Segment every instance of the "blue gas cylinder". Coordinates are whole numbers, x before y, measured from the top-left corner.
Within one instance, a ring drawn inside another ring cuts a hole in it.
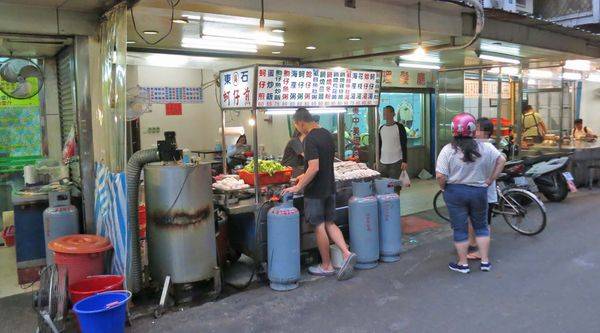
[[[267,247],[268,275],[270,282],[270,286],[273,290],[280,291],[287,291],[297,288],[300,277],[300,241],[299,212],[292,204],[291,196],[283,197],[283,202],[270,209],[267,215]]]
[[[379,212],[380,257],[380,260],[384,262],[397,262],[400,258],[400,253],[402,249],[402,235],[401,224],[400,197],[394,191],[394,180],[387,178],[384,178],[375,180],[375,186]]]
[[[357,255],[357,262],[354,268],[361,269],[370,269],[376,267],[379,259],[379,238],[378,207],[377,200],[373,195],[371,186],[371,182],[364,182],[360,181],[352,183],[353,196],[349,200],[349,229],[351,250]]]

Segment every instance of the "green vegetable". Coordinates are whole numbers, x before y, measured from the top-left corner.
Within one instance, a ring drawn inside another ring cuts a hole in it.
[[[259,158],[258,162],[259,166],[259,173],[267,173],[272,176],[275,172],[280,171],[282,171],[286,169],[281,163],[271,160],[260,160]],[[250,172],[254,172],[254,160],[251,160],[251,162],[247,164],[244,168],[245,171]]]

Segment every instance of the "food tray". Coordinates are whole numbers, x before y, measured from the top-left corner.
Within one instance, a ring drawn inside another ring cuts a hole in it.
[[[277,184],[288,183],[292,176],[292,168],[287,168],[281,171],[276,171],[272,176],[267,173],[259,173],[259,183],[261,186],[273,184]],[[254,187],[254,173],[248,172],[242,169],[239,173],[240,178],[247,184]]]

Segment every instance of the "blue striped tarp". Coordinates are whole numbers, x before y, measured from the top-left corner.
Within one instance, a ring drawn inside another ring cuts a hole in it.
[[[114,253],[111,266],[111,274],[120,275],[125,275],[129,265],[127,251],[129,247],[127,243],[127,212],[126,179],[125,172],[115,173],[111,173],[106,166],[100,163],[96,163],[95,211],[95,217],[97,234],[109,238],[114,248]]]

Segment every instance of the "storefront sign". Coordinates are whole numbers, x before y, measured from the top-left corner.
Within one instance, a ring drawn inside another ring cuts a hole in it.
[[[381,72],[377,71],[334,70],[310,68],[282,67],[259,66],[257,80],[257,107],[262,108],[293,107],[325,107],[348,106],[375,106],[379,104],[379,96],[381,80]]]
[[[220,73],[221,93],[220,100],[221,108],[227,109],[253,108],[254,73],[255,67],[247,67],[249,68],[244,68],[226,71]]]
[[[414,88],[433,87],[433,72],[426,70],[400,69],[395,69],[391,70],[384,71],[384,79],[382,83],[383,87],[405,87]]]

